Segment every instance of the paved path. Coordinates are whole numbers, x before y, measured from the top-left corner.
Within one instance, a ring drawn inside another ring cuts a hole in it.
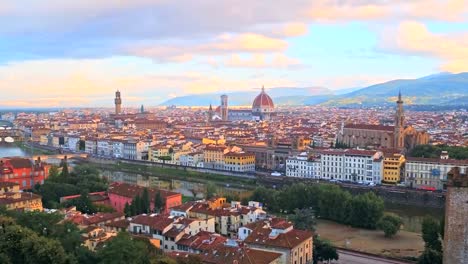
[[[392,260],[374,256],[347,251],[342,250],[338,250],[339,257],[338,261],[331,262],[331,263],[336,264],[407,264],[412,262],[407,262],[395,260]]]

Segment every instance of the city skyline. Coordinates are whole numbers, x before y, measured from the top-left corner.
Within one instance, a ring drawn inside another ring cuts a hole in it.
[[[382,1],[340,1],[339,5],[330,1],[276,1],[273,7],[269,1],[244,2],[234,1],[112,1],[61,3],[50,1],[37,2],[25,0],[0,4],[0,22],[10,26],[0,29],[0,89],[3,93],[0,107],[67,107],[112,106],[111,95],[117,90],[121,91],[124,98],[123,106],[156,105],[176,96],[213,92],[251,91],[264,85],[267,89],[273,87],[324,87],[334,90],[365,86],[399,78],[416,78],[444,71],[456,73],[468,71],[468,3],[460,0],[444,1],[394,1],[390,4]]]

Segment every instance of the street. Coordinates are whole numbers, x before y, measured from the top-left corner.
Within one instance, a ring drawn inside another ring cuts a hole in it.
[[[341,250],[337,250],[339,255],[339,260],[337,261],[331,262],[329,263],[338,264],[405,264],[410,263],[412,262],[408,262],[388,259],[359,253]]]

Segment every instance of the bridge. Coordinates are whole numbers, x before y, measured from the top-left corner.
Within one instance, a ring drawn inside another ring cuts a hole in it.
[[[64,159],[65,159],[65,156],[68,160],[73,159],[86,159],[88,158],[88,154],[84,153],[69,153],[65,154],[47,155],[35,155],[33,156],[34,160],[37,160],[39,157],[41,161],[51,161],[49,160],[55,161],[59,161],[59,162]],[[56,162],[51,162],[54,163]]]
[[[26,137],[26,132],[22,130],[14,128],[13,123],[4,120],[0,120],[0,142],[11,143],[19,141],[23,141],[27,136]]]

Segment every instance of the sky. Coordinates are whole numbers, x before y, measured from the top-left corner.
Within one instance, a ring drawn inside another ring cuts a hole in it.
[[[365,86],[394,79],[421,77],[443,71],[454,73],[468,71],[468,0],[211,0],[76,0],[72,1],[50,0],[2,0],[0,6],[0,107],[28,107],[113,106],[114,91],[122,91],[123,106],[154,106],[176,96],[214,92],[251,91],[264,85],[266,89],[274,87],[325,87],[333,90]]]

